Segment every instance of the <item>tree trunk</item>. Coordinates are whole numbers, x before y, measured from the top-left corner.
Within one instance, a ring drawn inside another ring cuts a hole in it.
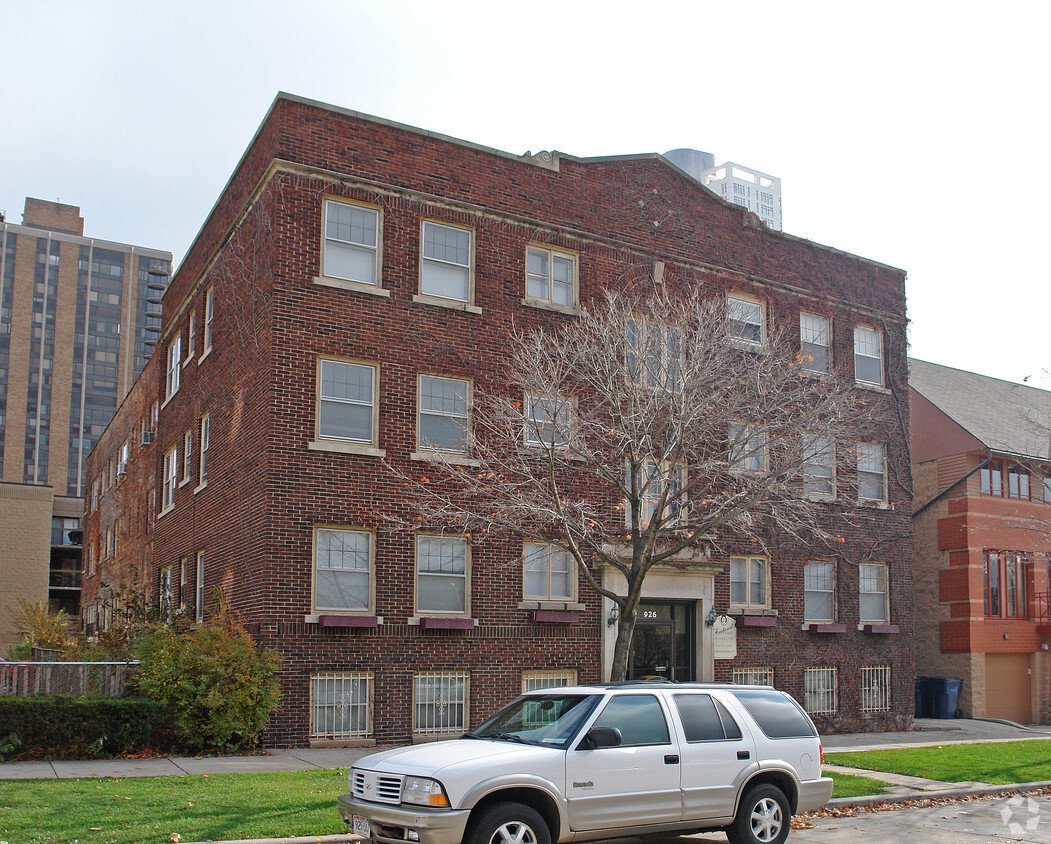
[[[611,670],[610,681],[617,681],[627,679],[631,650],[631,645],[636,619],[635,612],[628,613],[622,611],[618,621],[617,633]]]

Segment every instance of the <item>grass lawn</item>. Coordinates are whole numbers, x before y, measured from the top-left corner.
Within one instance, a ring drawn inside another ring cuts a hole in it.
[[[347,791],[347,769],[288,772],[110,779],[48,780],[0,780],[0,842],[18,844],[148,844],[171,841],[176,832],[183,842],[191,841],[334,834],[348,831],[336,809],[336,796]]]
[[[824,776],[831,776],[833,780],[833,789],[832,798],[852,797],[882,794],[892,786],[887,783],[870,777],[828,773]]]
[[[829,764],[840,765],[928,778],[948,782],[974,781],[995,784],[1006,784],[1051,780],[1051,740],[1030,740],[1016,742],[960,744],[889,750],[881,750],[851,753],[825,753],[825,761]]]

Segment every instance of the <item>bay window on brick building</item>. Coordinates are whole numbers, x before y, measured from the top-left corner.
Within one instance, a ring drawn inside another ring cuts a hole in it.
[[[164,324],[148,391],[162,403],[149,450],[133,450],[130,461],[149,460],[155,500],[142,586],[152,601],[186,606],[185,619],[210,618],[220,592],[260,642],[282,652],[282,700],[265,738],[279,744],[426,741],[457,734],[525,688],[606,680],[612,660],[611,608],[557,546],[502,535],[472,536],[451,525],[413,524],[414,513],[394,471],[426,478],[438,463],[477,464],[476,397],[507,384],[503,361],[510,325],[556,327],[576,318],[606,290],[676,275],[729,309],[733,344],[746,354],[765,354],[774,331],[789,332],[807,378],[834,375],[865,394],[857,435],[863,454],[837,477],[828,444],[815,438],[802,489],[841,536],[838,548],[811,547],[792,536],[766,536],[761,554],[746,535],[735,535],[652,571],[644,584],[630,674],[680,680],[767,681],[812,702],[823,728],[888,728],[905,724],[912,710],[911,589],[908,473],[904,273],[767,228],[747,210],[722,200],[658,154],[584,159],[558,153],[515,155],[287,95],[278,96],[164,295]],[[522,449],[562,448],[585,396],[545,399],[523,394]],[[624,361],[631,378],[675,390],[682,337],[642,319],[631,327],[638,344],[658,331],[662,353]],[[760,419],[743,418],[736,431],[742,477],[773,460]],[[736,624],[737,656],[715,655],[712,612]],[[96,478],[133,424],[118,415],[92,466]],[[687,482],[690,466],[664,465],[656,454],[646,469],[673,487]],[[205,561],[182,587],[176,574],[182,561]],[[610,526],[623,524],[624,513],[609,501]],[[618,589],[616,572],[606,571],[602,585]]]

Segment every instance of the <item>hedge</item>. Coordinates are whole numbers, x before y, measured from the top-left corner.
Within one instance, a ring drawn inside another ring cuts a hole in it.
[[[134,752],[149,747],[151,735],[156,728],[168,719],[168,708],[164,703],[143,698],[113,698],[58,696],[4,697],[0,698],[0,759],[7,760],[32,757],[41,758],[102,758]]]

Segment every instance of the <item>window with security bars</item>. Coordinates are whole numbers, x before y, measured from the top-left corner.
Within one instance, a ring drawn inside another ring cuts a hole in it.
[[[890,666],[869,666],[861,668],[861,712],[884,712],[890,710]]]
[[[837,669],[833,667],[813,667],[805,669],[804,678],[804,705],[807,712],[811,714],[831,714],[836,712],[838,708],[837,683]]]
[[[744,667],[733,669],[732,678],[732,683],[740,685],[766,685],[773,686],[774,675],[772,667]]]
[[[466,729],[469,676],[468,672],[424,672],[414,675],[413,704],[413,733],[419,735],[450,735],[462,733]]]
[[[311,710],[310,739],[366,739],[372,737],[372,710],[373,674],[365,672],[323,673],[311,675]]]
[[[577,672],[573,670],[534,670],[522,672],[522,692],[524,693],[546,688],[571,686],[577,684]]]

